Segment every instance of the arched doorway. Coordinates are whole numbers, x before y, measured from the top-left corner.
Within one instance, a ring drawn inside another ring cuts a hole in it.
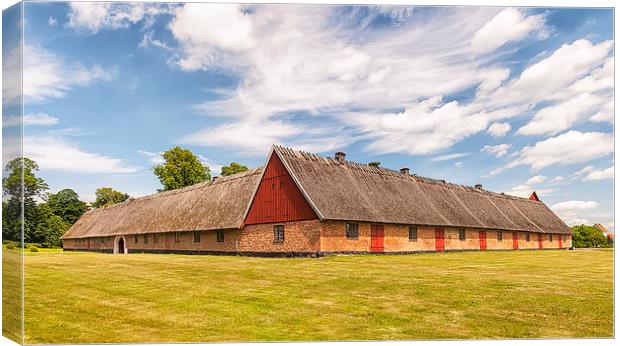
[[[123,236],[118,236],[116,239],[115,243],[114,252],[116,254],[125,254],[127,253],[126,244],[125,240]]]

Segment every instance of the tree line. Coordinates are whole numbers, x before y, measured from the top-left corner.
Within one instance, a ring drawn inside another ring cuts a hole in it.
[[[131,198],[128,194],[116,190],[110,187],[97,188],[95,192],[95,202],[89,204],[81,200],[78,194],[70,188],[66,188],[54,193],[50,193],[48,184],[42,178],[37,176],[40,168],[36,162],[27,157],[14,159],[6,164],[5,170],[8,174],[3,178],[2,227],[3,240],[20,242],[22,225],[24,234],[24,243],[38,244],[43,247],[60,247],[62,243],[60,237],[86,212],[91,209],[103,208],[126,201]],[[161,183],[163,187],[157,191],[171,190],[211,180],[210,168],[202,163],[189,149],[182,148],[177,146],[163,153],[164,162],[152,168],[153,172]],[[222,166],[221,176],[225,176],[248,170],[248,167],[232,161],[229,166]],[[23,199],[24,209],[23,221],[21,217],[22,210],[21,205]]]

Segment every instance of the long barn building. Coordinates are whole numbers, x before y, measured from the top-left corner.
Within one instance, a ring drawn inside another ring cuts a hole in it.
[[[536,198],[528,199],[487,191],[480,186],[469,187],[409,174],[408,168],[397,171],[345,161],[345,153],[336,153],[335,158],[327,158],[274,145],[264,167],[183,188],[134,199],[115,205],[86,212],[62,237],[65,250],[84,250],[115,253],[145,252],[168,253],[315,256],[337,253],[401,253],[435,251],[474,250],[560,249],[571,247],[571,229],[543,203]]]

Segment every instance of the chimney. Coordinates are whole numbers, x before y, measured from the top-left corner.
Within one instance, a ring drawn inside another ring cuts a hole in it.
[[[479,190],[483,190],[483,188],[482,184],[476,184],[475,187],[475,189]]]
[[[341,164],[345,162],[345,158],[346,154],[343,152],[336,152],[335,155],[335,159]]]
[[[400,169],[400,173],[407,175],[409,175],[409,168],[405,167],[404,167]]]

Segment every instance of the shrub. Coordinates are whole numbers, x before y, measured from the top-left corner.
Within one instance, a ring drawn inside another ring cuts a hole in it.
[[[28,249],[30,249],[30,252],[37,252],[39,251],[38,247],[34,246],[32,246]]]
[[[11,250],[15,249],[15,247],[13,243],[9,242],[8,244],[7,242],[6,248]]]

